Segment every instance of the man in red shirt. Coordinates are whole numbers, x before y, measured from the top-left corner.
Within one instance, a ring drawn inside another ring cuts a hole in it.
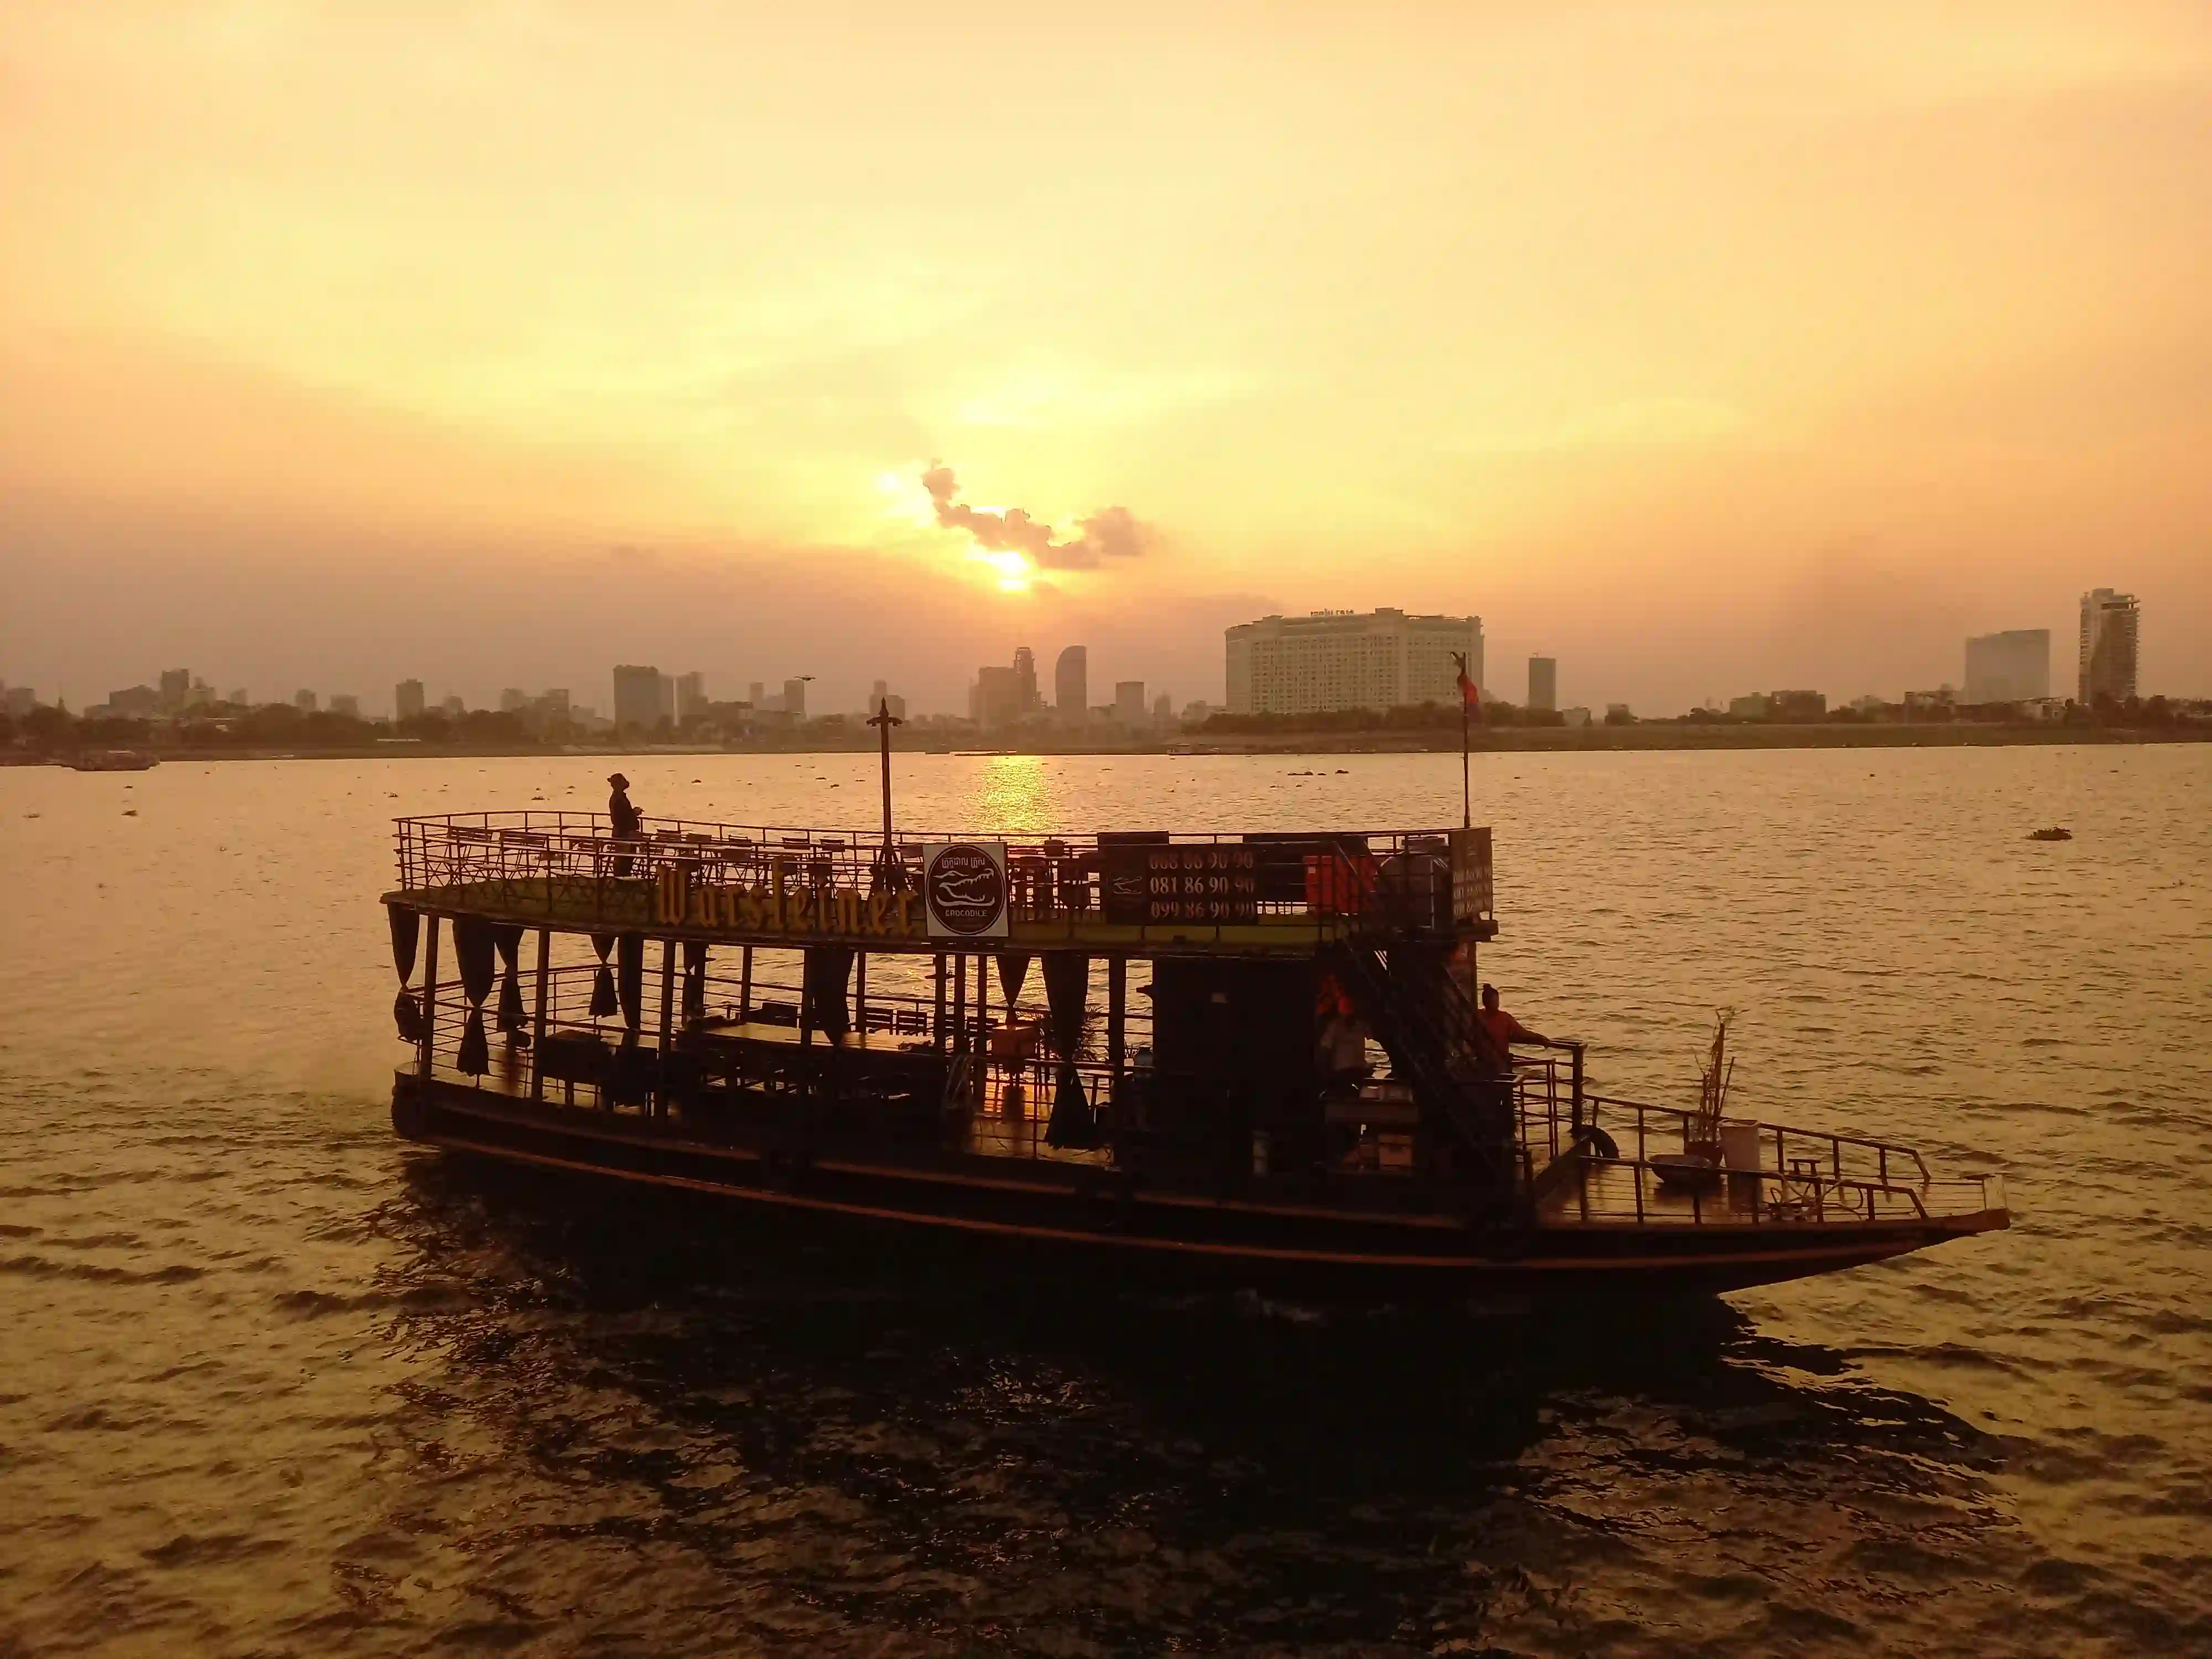
[[[1502,1056],[1507,1055],[1510,1043],[1518,1041],[1551,1046],[1553,1040],[1524,1026],[1510,1013],[1503,1010],[1498,992],[1493,984],[1485,983],[1481,988],[1481,1008],[1476,1017]]]

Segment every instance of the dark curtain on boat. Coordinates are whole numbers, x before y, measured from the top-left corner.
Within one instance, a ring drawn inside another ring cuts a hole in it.
[[[616,936],[609,933],[593,933],[591,938],[599,962],[595,979],[590,1008],[591,1016],[595,1019],[610,1018],[619,1012],[620,1006],[613,973],[608,963],[610,955],[615,946]]]
[[[686,940],[684,944],[683,1012],[687,1022],[702,1021],[705,1017],[708,954],[708,945],[705,941]]]
[[[483,1015],[483,1004],[491,990],[495,975],[496,950],[493,924],[480,917],[465,916],[455,919],[453,934],[459,974],[470,1009],[461,1037],[458,1059],[459,1068],[464,1074],[480,1077],[489,1070],[489,1049]]]
[[[495,939],[504,969],[496,1022],[502,1031],[510,1034],[523,1032],[529,1024],[519,975],[520,954],[524,929],[520,924],[497,924],[495,928]]]
[[[391,935],[392,957],[400,984],[404,987],[411,976],[416,961],[421,927],[420,914],[406,905],[387,905],[387,915]]]
[[[1030,953],[1001,952],[996,957],[997,972],[1003,996],[1007,1006],[1011,1008],[1022,992],[1031,963]]]
[[[855,953],[851,947],[810,945],[804,952],[804,991],[807,1024],[834,1039],[842,1037],[852,1027],[847,992]]]
[[[617,986],[621,1012],[628,1029],[634,1033],[641,1030],[642,1018],[642,988],[645,948],[645,940],[641,934],[623,933],[617,939]]]
[[[1047,1131],[1047,1144],[1058,1147],[1090,1146],[1095,1139],[1095,1123],[1074,1061],[1079,1048],[1089,989],[1090,957],[1077,951],[1048,951],[1042,956],[1042,973],[1048,1007],[1048,1037],[1059,1063],[1055,1097]]]
[[[465,991],[471,1005],[480,1006],[489,994],[495,981],[496,952],[493,924],[480,917],[463,916],[455,920],[453,930],[459,973]]]

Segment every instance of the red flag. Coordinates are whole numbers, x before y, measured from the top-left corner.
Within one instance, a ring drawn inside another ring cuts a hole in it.
[[[1480,711],[1480,697],[1479,689],[1468,676],[1463,659],[1456,678],[1456,683],[1462,699],[1463,708],[1471,711]]]

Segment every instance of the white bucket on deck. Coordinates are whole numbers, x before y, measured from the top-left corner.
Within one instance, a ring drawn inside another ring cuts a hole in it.
[[[1732,1170],[1753,1171],[1761,1168],[1761,1127],[1755,1121],[1723,1120],[1719,1127],[1718,1138],[1723,1167]]]

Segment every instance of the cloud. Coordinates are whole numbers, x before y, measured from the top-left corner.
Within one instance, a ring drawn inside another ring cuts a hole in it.
[[[1080,534],[1072,541],[1056,541],[1052,527],[1018,507],[1000,512],[975,508],[959,502],[957,477],[949,466],[935,462],[921,474],[921,483],[933,501],[939,526],[967,532],[986,551],[1018,551],[1040,569],[1084,569],[1098,568],[1105,560],[1137,557],[1158,544],[1158,532],[1121,506],[1111,506],[1077,522]]]

